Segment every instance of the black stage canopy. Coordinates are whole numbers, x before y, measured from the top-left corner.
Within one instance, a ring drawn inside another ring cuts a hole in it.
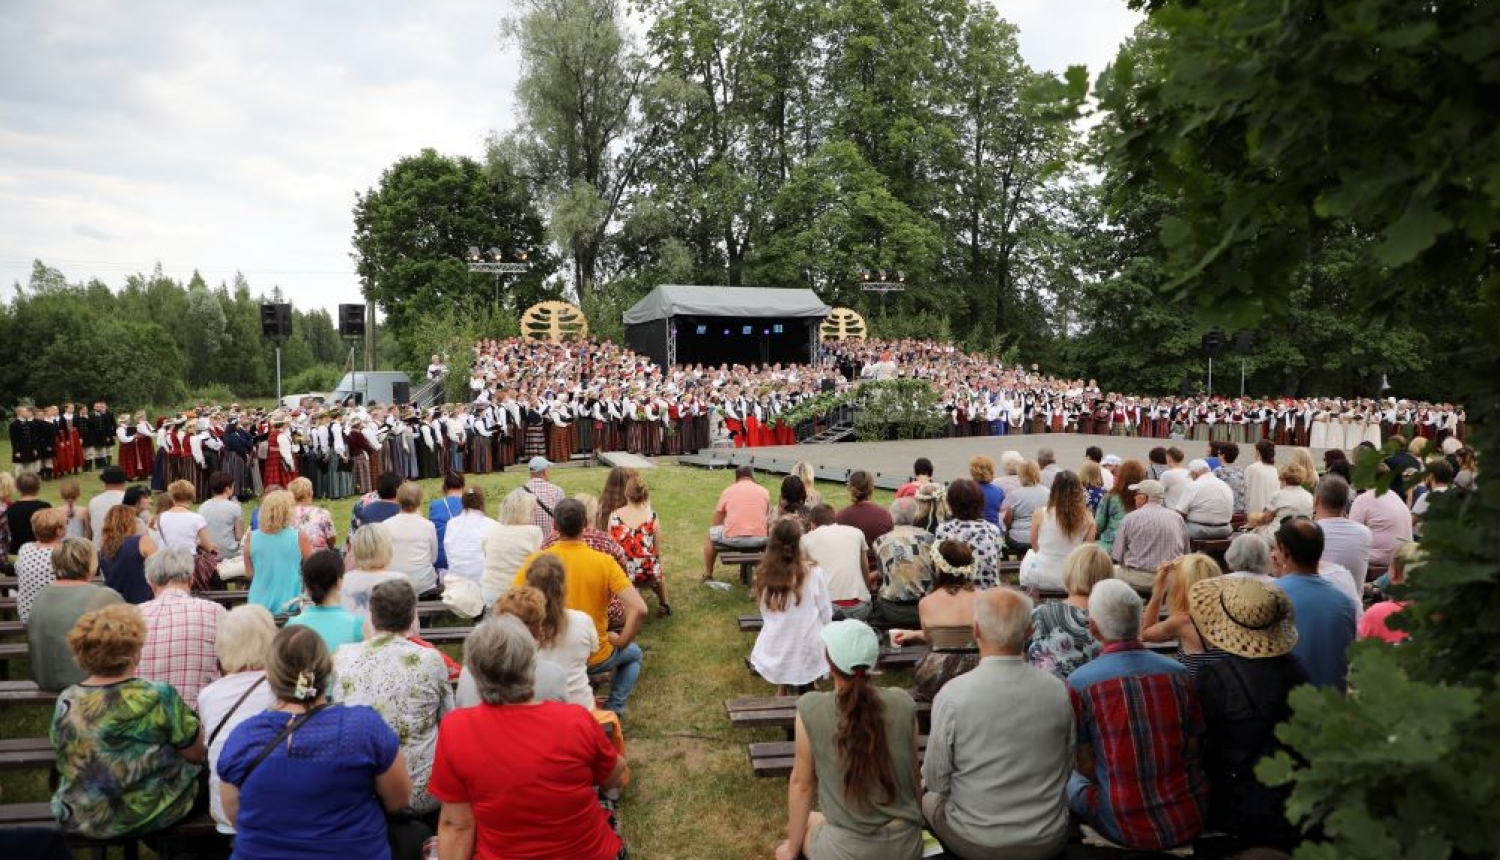
[[[831,309],[809,289],[794,289],[661,285],[624,313],[627,345],[665,368],[678,364],[722,364],[811,363],[815,357],[820,325]]]

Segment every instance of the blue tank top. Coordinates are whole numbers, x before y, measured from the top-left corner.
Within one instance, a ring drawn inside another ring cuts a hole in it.
[[[286,604],[301,594],[299,531],[296,527],[289,526],[271,535],[259,530],[252,532],[250,543],[251,562],[253,566],[253,576],[248,596],[249,602],[263,606],[274,614],[284,612]]]

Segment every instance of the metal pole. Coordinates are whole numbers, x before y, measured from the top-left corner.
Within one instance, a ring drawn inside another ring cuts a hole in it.
[[[1213,358],[1210,354],[1208,358],[1208,372],[1207,395],[1212,398],[1213,374]]]
[[[276,347],[276,396],[278,409],[281,405],[282,399],[282,365],[281,361],[282,355],[282,346],[279,341]]]
[[[1245,395],[1246,375],[1246,363],[1243,359],[1240,361],[1241,367],[1241,375],[1240,396],[1242,399]]]
[[[374,369],[375,333],[375,302],[366,296],[366,327],[364,340],[365,350],[365,370],[371,373]]]

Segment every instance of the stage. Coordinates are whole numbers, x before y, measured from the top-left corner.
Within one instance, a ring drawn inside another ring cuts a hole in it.
[[[749,463],[759,471],[786,475],[794,464],[804,460],[814,466],[819,480],[843,482],[849,472],[862,469],[875,472],[877,487],[893,490],[910,480],[912,463],[920,456],[933,461],[936,479],[944,482],[968,475],[968,462],[974,455],[986,454],[999,463],[1002,453],[1011,449],[1034,461],[1039,448],[1052,448],[1059,467],[1075,471],[1083,461],[1086,448],[1096,444],[1107,454],[1147,461],[1147,452],[1156,447],[1178,446],[1189,460],[1206,456],[1208,442],[1074,434],[1023,434],[1000,437],[973,437],[875,442],[854,442],[708,450],[678,459],[683,464],[722,469]],[[1244,468],[1256,461],[1253,447],[1241,445],[1237,464]],[[1278,446],[1278,463],[1288,461],[1293,446]],[[1313,449],[1314,460],[1321,464],[1322,449]]]

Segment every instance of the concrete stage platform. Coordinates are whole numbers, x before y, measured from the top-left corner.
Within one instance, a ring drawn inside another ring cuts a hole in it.
[[[976,437],[878,442],[854,442],[714,450],[679,458],[682,464],[721,469],[748,464],[761,471],[786,475],[799,460],[812,464],[819,480],[843,482],[851,471],[862,469],[876,473],[877,487],[894,490],[909,480],[912,462],[923,455],[933,462],[937,480],[944,482],[968,475],[968,461],[975,455],[986,454],[998,463],[1003,452],[1014,449],[1027,458],[1034,460],[1040,447],[1051,447],[1061,468],[1076,470],[1083,460],[1085,449],[1096,444],[1106,453],[1145,461],[1152,447],[1177,445],[1189,459],[1206,456],[1207,442],[1187,440],[1178,441],[1079,434],[1022,434],[1002,437]],[[1238,464],[1244,467],[1256,461],[1253,449],[1242,445]],[[1278,447],[1278,463],[1289,459],[1291,446]],[[1322,449],[1313,450],[1314,459],[1321,464]]]

